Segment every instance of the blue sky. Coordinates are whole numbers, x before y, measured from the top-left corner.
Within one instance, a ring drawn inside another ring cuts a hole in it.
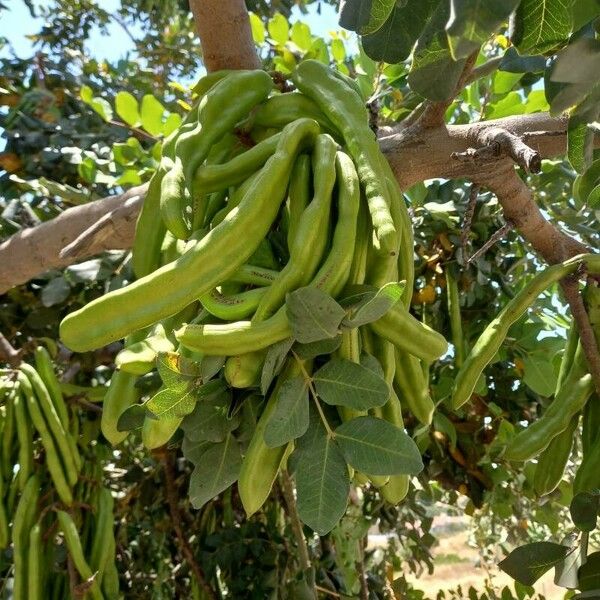
[[[9,10],[1,12],[0,23],[0,36],[8,39],[17,55],[24,58],[30,56],[32,52],[32,45],[27,36],[38,32],[42,24],[42,19],[33,19],[22,0],[9,0]],[[88,43],[87,50],[91,56],[99,60],[105,59],[111,62],[123,57],[132,47],[132,42],[123,30],[118,24],[114,23],[109,26],[109,36],[102,36],[99,30],[94,30]],[[328,37],[328,33],[339,28],[335,9],[327,4],[322,4],[320,16],[316,11],[316,3],[309,7],[309,15],[301,15],[300,11],[294,8],[291,21],[302,20],[309,24],[313,34],[323,37]],[[120,0],[102,0],[102,7],[109,12],[114,10],[120,5]],[[6,48],[0,53],[6,55],[8,52]]]

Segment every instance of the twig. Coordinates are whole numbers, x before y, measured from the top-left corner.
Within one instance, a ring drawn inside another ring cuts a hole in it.
[[[21,352],[15,349],[12,345],[0,331],[0,361],[8,363],[11,367],[15,368],[19,365],[20,361]]]
[[[461,231],[461,248],[462,246],[464,260],[468,260],[468,255],[467,250],[468,240],[471,230],[472,222],[477,202],[478,195],[480,190],[479,186],[473,183],[471,185],[468,203],[466,208]]]
[[[489,239],[485,242],[483,246],[477,250],[474,254],[467,259],[467,264],[469,264],[477,259],[484,254],[489,249],[506,236],[506,234],[512,230],[514,226],[511,221],[507,221],[503,226],[491,235]]]
[[[177,489],[175,482],[174,468],[172,458],[172,454],[164,446],[153,453],[160,459],[164,470],[166,487],[165,491],[173,526],[180,548],[182,554],[193,573],[197,582],[209,600],[218,600],[217,596],[209,584],[202,568],[196,560],[192,548],[183,533],[182,522],[182,517],[179,509]]]
[[[569,305],[578,330],[581,344],[595,388],[597,393],[600,394],[600,355],[597,342],[594,333],[582,296],[579,289],[578,276],[576,276],[566,278],[561,281],[561,286],[566,299]]]
[[[135,136],[140,138],[149,140],[156,141],[158,138],[137,127],[131,126],[121,121],[113,119],[108,122],[112,125],[130,130]]]
[[[466,59],[462,74],[459,79],[451,96],[445,100],[427,103],[426,107],[421,117],[415,125],[425,128],[439,127],[445,123],[445,112],[452,103],[457,94],[464,88],[473,69],[478,53],[474,52]]]
[[[306,573],[310,570],[311,566],[310,558],[308,552],[307,543],[302,529],[302,525],[297,510],[292,481],[287,471],[283,470],[280,476],[282,493],[284,498],[293,533],[295,537],[299,555],[299,559],[302,570]],[[313,591],[314,589],[314,581],[313,583]]]
[[[69,401],[76,403],[83,407],[87,410],[101,414],[102,412],[102,407],[98,405],[92,403],[88,401],[82,396],[76,396],[78,395],[69,397]]]
[[[368,600],[369,594],[366,575],[365,571],[364,558],[364,538],[359,541],[360,560],[356,561],[356,566],[359,578],[360,584],[360,600]]]
[[[337,598],[341,598],[342,596],[336,592],[327,589],[317,585],[315,585],[315,589],[319,592]]]

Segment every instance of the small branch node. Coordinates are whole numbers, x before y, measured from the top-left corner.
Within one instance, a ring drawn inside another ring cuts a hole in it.
[[[469,264],[477,259],[484,254],[499,241],[503,239],[514,227],[513,223],[507,219],[507,222],[490,237],[481,248],[480,248],[471,256],[466,260],[467,264]]]

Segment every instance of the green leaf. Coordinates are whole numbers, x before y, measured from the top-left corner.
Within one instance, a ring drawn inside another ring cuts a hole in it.
[[[264,25],[263,25],[262,21],[258,15],[250,11],[249,15],[252,35],[254,42],[258,45],[262,45],[265,41],[266,34]]]
[[[287,20],[281,13],[276,13],[268,22],[268,30],[270,38],[278,45],[283,46],[288,41],[289,35],[289,25]]]
[[[122,432],[128,432],[142,427],[144,420],[147,416],[147,412],[144,406],[140,404],[135,404],[128,407],[119,417],[117,424],[117,431]]]
[[[600,511],[600,493],[584,492],[575,495],[572,500],[570,506],[570,511],[571,517],[575,526],[582,531],[590,532],[596,528],[597,518]]]
[[[368,369],[375,374],[380,378],[385,379],[384,371],[382,366],[378,359],[371,355],[363,351],[360,356],[360,364],[364,367]]]
[[[600,15],[600,0],[575,0],[572,7],[573,19],[573,30],[577,31],[582,27]]]
[[[192,378],[199,378],[204,380],[202,370],[202,363],[194,361],[175,352],[159,352],[157,355],[157,368],[163,382],[166,387],[171,387],[177,383],[189,381]]]
[[[348,360],[340,358],[335,358],[329,361],[314,374],[313,379],[319,397],[328,404],[345,406],[358,410],[366,410],[384,405],[389,398],[389,388],[387,382],[381,377],[366,367]]]
[[[346,29],[358,32],[362,28],[368,24],[370,17],[372,2],[374,0],[342,0],[340,7],[340,11],[339,22],[340,26]]]
[[[544,56],[539,55],[521,56],[514,47],[509,47],[505,53],[499,66],[499,70],[502,71],[514,73],[526,73],[530,72],[535,73],[543,72],[546,67],[546,60]]]
[[[531,389],[542,396],[549,397],[554,393],[557,375],[554,370],[552,363],[544,357],[533,354],[523,358],[524,373],[523,382]]]
[[[373,33],[382,27],[390,15],[396,4],[396,0],[372,0],[368,23],[360,28],[360,35],[368,35]]]
[[[126,91],[119,91],[115,98],[115,109],[118,116],[127,124],[131,126],[137,126],[140,121],[140,117],[137,100],[133,95]]]
[[[546,572],[551,568],[562,561],[570,551],[569,547],[549,542],[535,542],[519,547],[514,550],[503,560],[498,565],[501,569],[514,579],[519,582],[525,585],[532,585]]]
[[[193,472],[190,479],[189,496],[193,507],[198,509],[231,485],[237,480],[241,466],[242,458],[238,443],[232,435],[228,435],[222,443],[216,444],[204,451]]]
[[[153,96],[147,93],[142,99],[141,105],[140,116],[142,127],[149,133],[154,136],[157,136],[161,134],[163,130],[163,123],[162,118],[165,110],[162,104]]]
[[[588,198],[592,192],[600,183],[600,159],[597,159],[590,165],[582,175],[578,177],[573,187],[573,192],[575,197],[579,202],[582,205],[588,202]]]
[[[596,551],[588,555],[585,563],[579,568],[578,575],[578,589],[584,592],[595,590],[600,597],[600,552]]]
[[[405,286],[405,281],[397,283],[391,282],[386,284],[380,289],[372,297],[367,299],[356,308],[351,313],[343,322],[344,326],[352,328],[361,326],[377,320],[382,317],[401,299]]]
[[[159,419],[165,419],[186,416],[192,412],[197,402],[196,391],[197,388],[191,382],[186,384],[180,384],[174,387],[165,388],[160,390],[148,400],[145,407]]]
[[[80,89],[80,97],[84,103],[89,104],[90,104],[93,98],[93,91],[91,87],[87,85],[82,85]]]
[[[42,288],[41,295],[41,302],[44,307],[50,307],[59,304],[68,298],[71,292],[71,287],[64,277],[60,276],[51,280]]]
[[[567,154],[569,161],[573,167],[578,173],[582,173],[591,165],[593,158],[595,132],[588,127],[588,123],[595,121],[600,114],[600,85],[570,114],[568,125],[567,140]]]
[[[517,7],[521,0],[450,0],[451,8],[450,18],[446,26],[451,51],[455,60],[468,57],[472,53],[478,50],[509,16]]]
[[[265,396],[274,378],[281,370],[283,366],[290,349],[294,343],[294,338],[289,338],[270,346],[269,347],[266,355],[261,374],[261,393]]]
[[[79,176],[85,181],[89,183],[95,183],[96,175],[98,171],[97,166],[93,159],[88,156],[83,159],[81,163],[77,167]]]
[[[511,40],[520,54],[549,54],[564,44],[568,39],[572,29],[573,19],[572,12],[573,0],[521,0],[514,19],[514,29]]]
[[[182,452],[184,457],[189,461],[195,465],[199,463],[207,449],[211,447],[212,443],[205,441],[192,441],[188,438],[184,436],[182,444]]]
[[[310,27],[305,23],[298,21],[293,24],[291,29],[290,38],[295,45],[300,49],[304,51],[308,51],[313,43]]]
[[[162,133],[164,137],[167,137],[177,129],[179,128],[182,122],[182,119],[180,115],[176,113],[170,113],[166,119],[163,125]]]
[[[418,474],[423,470],[423,464],[419,450],[412,438],[399,428],[386,421],[368,416],[353,419],[342,424],[335,431],[335,439],[348,463],[359,471],[375,475]]]
[[[449,16],[449,5],[443,1],[437,8],[419,38],[414,51],[412,64],[408,79],[411,89],[431,100],[440,101],[453,97],[456,87],[465,65],[465,59],[454,61],[451,54],[446,33],[444,28]]]
[[[409,55],[414,45],[434,11],[440,0],[409,0],[404,7],[396,4],[387,20],[379,30],[372,34],[363,36],[362,42],[365,53],[374,60],[383,61],[393,64],[405,60]]]
[[[433,417],[433,426],[436,431],[439,431],[447,435],[450,441],[452,449],[456,447],[457,439],[457,432],[455,427],[453,423],[442,412],[436,411]]]
[[[229,418],[227,417],[231,401],[230,393],[225,389],[220,395],[198,403],[191,414],[190,414],[182,421],[181,426],[186,436],[193,442],[205,441],[218,442],[223,441],[228,433],[235,430],[239,424],[239,415],[237,414]]]
[[[287,380],[280,388],[277,395],[277,405],[270,419],[266,425],[264,433],[264,440],[267,446],[273,448],[281,446],[303,435],[307,430],[309,423],[309,395],[307,381],[300,376]]]
[[[308,360],[320,355],[331,354],[340,347],[342,340],[342,336],[341,334],[331,338],[305,344],[296,343],[293,347],[293,351],[298,355],[298,357],[304,360]]]
[[[303,287],[291,292],[286,299],[286,310],[295,339],[302,343],[309,343],[332,337],[338,334],[340,324],[345,315],[344,309],[330,296],[324,292],[314,287]]]
[[[345,512],[350,486],[348,468],[339,448],[327,433],[315,410],[311,410],[308,432],[297,441],[297,450],[293,453],[297,456],[295,476],[297,492],[297,508],[301,520],[320,535],[324,535],[333,529]]]
[[[331,52],[332,56],[337,63],[341,63],[345,60],[346,54],[345,47],[343,41],[338,38],[334,38],[331,43]]]
[[[105,99],[98,97],[94,97],[89,103],[90,107],[106,121],[112,120],[113,116],[113,112],[112,108],[109,103]]]

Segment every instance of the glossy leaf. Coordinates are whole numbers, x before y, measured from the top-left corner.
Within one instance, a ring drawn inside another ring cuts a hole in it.
[[[600,552],[593,552],[587,556],[586,561],[579,569],[578,574],[578,588],[583,592],[595,591],[599,594],[596,597],[600,596]]]
[[[391,282],[386,284],[371,297],[359,305],[343,322],[343,326],[355,328],[377,320],[386,314],[401,298],[403,294],[406,282],[402,282]]]
[[[510,15],[517,7],[521,0],[450,0],[451,8],[450,17],[446,26],[449,41],[450,49],[455,60],[468,57],[472,53],[478,50]]]
[[[118,116],[128,125],[134,126],[140,123],[140,117],[137,99],[131,94],[125,91],[119,91],[115,97],[115,109]]]
[[[335,431],[335,439],[348,463],[359,471],[375,475],[418,474],[423,468],[423,464],[419,450],[414,441],[402,430],[386,421],[368,416],[353,419],[339,426]]]
[[[164,112],[164,107],[155,97],[149,94],[145,94],[142,99],[140,111],[140,118],[142,126],[147,132],[154,136],[157,136],[161,134],[163,130],[163,123],[162,119]]]
[[[371,5],[368,22],[360,28],[360,34],[365,35],[372,34],[382,27],[390,15],[396,3],[396,0],[372,0]]]
[[[566,42],[571,32],[573,21],[572,12],[573,0],[522,0],[516,12],[512,37],[512,41],[520,54],[546,54],[550,53],[562,44]]]
[[[366,26],[370,18],[371,8],[373,0],[341,0],[339,22],[340,26],[346,29],[358,32],[362,28]]]
[[[501,569],[517,581],[525,585],[532,585],[545,573],[551,568],[562,561],[571,552],[569,547],[550,542],[535,542],[519,547],[514,550],[503,560],[498,565]]]
[[[270,346],[266,355],[261,374],[261,382],[260,386],[262,395],[266,394],[273,380],[279,373],[283,367],[286,358],[294,342],[294,338],[289,338]]]
[[[329,361],[314,374],[313,379],[316,390],[320,398],[329,405],[345,406],[358,410],[365,410],[381,406],[386,403],[389,398],[389,387],[385,380],[367,367],[342,358],[335,358]]]
[[[571,517],[575,526],[582,531],[590,532],[596,528],[597,520],[600,510],[600,493],[584,492],[575,495],[572,500],[570,506],[570,511]]]

